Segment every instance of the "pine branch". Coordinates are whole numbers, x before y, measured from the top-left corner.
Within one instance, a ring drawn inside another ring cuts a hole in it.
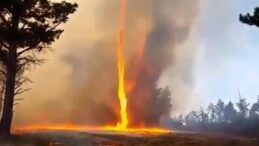
[[[8,22],[4,16],[0,13],[0,17],[3,22],[9,27],[11,27],[10,23]]]

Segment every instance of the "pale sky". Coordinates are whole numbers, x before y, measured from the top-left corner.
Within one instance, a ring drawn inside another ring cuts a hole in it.
[[[202,17],[199,23],[199,29],[198,33],[199,39],[199,57],[198,62],[195,67],[195,80],[196,90],[202,98],[209,102],[213,101],[214,102],[219,98],[220,98],[226,101],[230,100],[237,101],[238,97],[237,90],[239,89],[244,97],[248,99],[249,102],[255,102],[259,93],[259,40],[259,28],[254,27],[250,27],[241,23],[238,21],[239,13],[253,12],[255,6],[259,6],[259,1],[253,0],[249,1],[241,0],[207,0],[205,3],[201,13]]]

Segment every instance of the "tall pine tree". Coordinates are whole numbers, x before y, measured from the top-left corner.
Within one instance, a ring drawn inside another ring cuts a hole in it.
[[[52,2],[49,0],[0,0],[0,55],[1,69],[2,83],[5,89],[4,94],[4,98],[2,116],[0,124],[0,134],[9,136],[12,122],[13,114],[14,97],[26,91],[27,90],[22,88],[22,84],[30,80],[27,77],[23,76],[23,72],[33,65],[42,63],[42,60],[38,58],[37,54],[42,51],[49,48],[52,43],[59,38],[63,30],[58,27],[59,25],[68,21],[68,15],[74,13],[77,7],[77,4],[63,1],[61,2]]]

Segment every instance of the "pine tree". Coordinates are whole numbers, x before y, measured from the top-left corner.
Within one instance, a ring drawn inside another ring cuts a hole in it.
[[[74,13],[77,7],[77,4],[69,3],[64,1],[60,2],[52,2],[48,0],[0,0],[0,48],[1,76],[5,76],[2,79],[5,88],[4,97],[3,110],[0,125],[0,134],[9,136],[12,122],[13,114],[14,97],[19,94],[20,94],[28,90],[21,87],[23,83],[30,81],[28,77],[24,76],[23,72],[29,69],[32,65],[36,65],[42,63],[42,59],[38,58],[37,54],[42,51],[49,48],[52,43],[59,38],[63,30],[58,28],[59,25],[68,21],[68,15]]]

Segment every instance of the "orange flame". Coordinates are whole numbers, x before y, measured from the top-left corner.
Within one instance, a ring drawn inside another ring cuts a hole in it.
[[[125,68],[123,52],[124,42],[123,44],[124,28],[125,10],[126,6],[126,2],[125,0],[121,0],[120,11],[120,27],[118,39],[118,82],[118,95],[120,106],[120,117],[121,115],[120,123],[119,121],[116,128],[121,130],[126,129],[127,129],[128,124],[127,109],[127,98],[125,92],[125,81],[124,83],[125,77]]]
[[[117,128],[122,129],[126,129],[128,124],[127,113],[127,98],[125,92],[125,82],[124,84],[125,69],[123,53],[123,39],[122,41],[123,36],[123,32],[121,31],[119,35],[118,58],[118,81],[119,79],[118,86],[118,96],[120,104],[120,111],[121,121],[117,124]]]
[[[165,129],[157,128],[133,128],[119,129],[115,127],[115,128],[111,126],[99,127],[91,127],[79,125],[69,124],[47,124],[41,124],[37,125],[32,125],[21,127],[17,127],[12,131],[15,133],[21,133],[29,131],[47,131],[51,130],[56,131],[87,131],[91,132],[104,131],[125,132],[135,134],[157,134],[168,133],[172,131],[170,131]]]
[[[117,54],[118,60],[117,64],[118,70],[118,96],[120,107],[120,120],[118,121],[116,126],[111,126],[93,127],[89,127],[80,125],[70,124],[42,124],[32,125],[21,127],[16,127],[14,132],[20,132],[38,130],[65,130],[86,131],[84,130],[91,131],[115,131],[133,133],[149,133],[154,134],[167,133],[171,131],[165,129],[154,127],[145,127],[145,124],[139,127],[128,127],[130,121],[131,117],[128,119],[129,114],[127,110],[127,106],[128,102],[127,98],[126,93],[131,93],[134,88],[138,88],[136,86],[137,82],[136,81],[138,75],[142,72],[140,68],[143,68],[149,70],[147,66],[143,65],[144,64],[143,59],[145,56],[145,47],[146,37],[144,34],[142,37],[140,46],[137,52],[136,59],[134,63],[135,68],[130,77],[125,82],[125,67],[123,50],[124,46],[124,39],[125,27],[124,29],[125,22],[126,0],[120,0],[120,14],[119,21],[120,27],[119,25],[118,41]]]

